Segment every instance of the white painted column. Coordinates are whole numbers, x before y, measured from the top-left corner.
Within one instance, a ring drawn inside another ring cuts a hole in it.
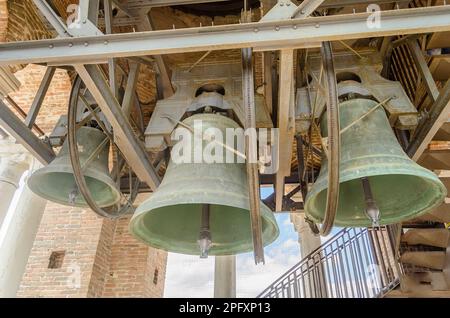
[[[236,255],[231,255],[229,256],[215,256],[215,267],[214,290],[214,298],[236,298]]]
[[[315,235],[311,230],[308,224],[305,220],[305,216],[304,213],[296,213],[291,215],[291,222],[293,223],[295,230],[298,234],[298,240],[300,245],[301,257],[302,259],[314,250],[321,245],[320,235]]]
[[[40,223],[47,201],[37,196],[30,190],[26,184],[26,180],[29,175],[41,165],[35,161],[27,176],[22,179],[21,188],[21,192],[14,201],[5,218],[2,226],[0,229],[0,297],[15,297],[21,281]]]
[[[0,137],[0,227],[5,217],[14,195],[14,194],[18,188],[20,179],[25,171],[29,168],[30,158],[31,158],[27,151],[20,145],[15,143],[14,139],[10,137]]]

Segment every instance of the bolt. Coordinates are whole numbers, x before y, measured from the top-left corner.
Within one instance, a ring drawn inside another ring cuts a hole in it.
[[[280,29],[279,25],[278,27],[277,25],[275,28],[276,31],[279,31]]]
[[[85,46],[87,47],[89,44],[88,42],[85,42],[84,45]]]
[[[50,49],[54,48],[54,46],[55,45],[51,44],[49,46]]]
[[[287,6],[291,6],[290,5],[289,1],[288,3],[286,3]]]
[[[284,3],[282,2],[281,1],[280,6],[284,6]]]
[[[255,28],[254,31],[256,33],[260,30],[257,28]]]
[[[107,45],[109,43],[106,39],[104,42],[104,45]]]
[[[304,12],[306,11],[302,10],[299,12],[303,15],[306,13]]]
[[[293,29],[297,29],[297,25],[293,25]]]
[[[73,43],[69,43],[68,45],[69,47],[73,47]]]
[[[320,28],[320,25],[318,24],[315,25],[316,28]]]

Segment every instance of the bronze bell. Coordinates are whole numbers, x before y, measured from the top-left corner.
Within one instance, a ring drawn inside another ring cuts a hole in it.
[[[138,239],[156,248],[178,253],[196,255],[231,255],[251,251],[253,247],[250,221],[248,187],[245,163],[184,163],[174,162],[172,156],[163,180],[158,189],[143,203],[138,207],[129,225],[130,232]],[[225,128],[239,128],[238,124],[230,118],[215,114],[198,114],[187,118],[183,122],[183,126],[195,128],[201,120],[202,131],[211,128],[219,129],[225,137]],[[260,208],[261,215],[263,242],[267,246],[277,238],[279,231],[276,221],[271,210],[261,202]],[[223,156],[229,151],[224,149]],[[203,145],[208,143],[203,140]]]
[[[83,197],[79,192],[74,178],[68,148],[67,139],[56,158],[48,165],[34,172],[28,180],[28,185],[31,190],[38,195],[46,199],[60,204],[72,206],[88,207]],[[109,173],[108,166],[109,140],[103,146],[98,156],[90,161],[84,169],[84,175],[86,179],[87,185],[94,199],[100,207],[106,207],[116,204],[120,199],[120,193]],[[81,166],[88,160],[89,157],[107,137],[103,132],[97,129],[89,127],[80,127],[77,132],[77,141]]]
[[[349,126],[341,135],[339,203],[334,225],[343,226],[365,227],[378,224],[383,225],[397,223],[419,216],[432,210],[441,204],[446,196],[447,191],[445,187],[434,173],[418,165],[407,156],[400,146],[391,128],[384,110],[381,106],[360,120],[368,111],[377,106],[377,102],[367,99],[352,99],[339,104],[341,130]],[[306,197],[305,210],[308,217],[319,224],[323,221],[325,211],[328,182],[327,158],[324,158],[319,176]],[[322,136],[327,137],[327,125],[325,116],[321,124]]]

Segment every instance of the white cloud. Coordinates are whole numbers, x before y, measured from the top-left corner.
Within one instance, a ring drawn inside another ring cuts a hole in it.
[[[165,293],[164,297],[179,297],[186,298],[213,297],[214,275],[214,257],[210,257],[206,259],[201,259],[197,256],[169,253],[166,276]]]
[[[238,255],[236,260],[237,292],[237,297],[255,297],[290,268],[301,260],[299,244],[297,241],[298,235],[294,230],[288,216],[277,216],[278,224],[281,224],[280,229],[281,235],[275,242],[265,248],[265,265],[255,265],[253,257],[253,253],[249,253]],[[182,255],[169,253],[165,289],[165,297],[185,297],[189,298],[204,297],[213,297],[214,291],[214,256],[207,259],[201,259],[197,256]]]
[[[237,286],[237,297],[255,297],[274,281],[300,260],[300,256],[299,249],[294,247],[299,243],[289,238],[275,249],[266,248],[265,258],[266,264],[255,265],[252,253],[238,255],[236,263]],[[195,256],[182,255],[169,253],[165,290],[165,297],[186,297],[190,298],[203,297],[213,297],[214,291],[214,256],[207,259],[201,259]]]
[[[289,238],[281,244],[281,248],[286,249],[297,248],[299,247],[299,243],[297,241],[290,238]]]

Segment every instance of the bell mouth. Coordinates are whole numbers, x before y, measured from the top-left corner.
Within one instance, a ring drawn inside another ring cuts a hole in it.
[[[30,189],[36,194],[50,201],[65,205],[79,207],[88,207],[81,193],[78,193],[73,203],[69,203],[69,197],[71,192],[77,189],[76,183],[72,173],[59,170],[60,171],[50,171],[45,167],[37,171],[28,179],[27,183]],[[88,169],[85,173],[85,179],[88,187],[95,202],[101,207],[106,207],[111,206],[119,202],[120,198],[120,195],[112,180],[101,180],[95,173]]]
[[[136,238],[153,247],[171,252],[192,255],[200,255],[200,250],[197,242],[200,233],[202,209],[202,203],[187,203],[157,207],[148,211],[137,211],[130,223],[129,230]],[[253,247],[249,210],[226,205],[210,204],[210,231],[212,238],[212,245],[208,253],[210,255],[233,255],[252,251]],[[266,218],[266,212],[272,213],[266,206],[261,204],[261,212],[263,244],[268,245],[278,237],[279,233],[275,218]]]
[[[420,216],[437,208],[443,201],[447,192],[445,187],[433,173],[419,166],[421,175],[413,174],[405,168],[400,167],[394,171],[387,171],[381,175],[377,175],[372,172],[360,170],[361,177],[357,178],[341,175],[341,182],[339,186],[339,202],[335,222],[336,226],[368,227],[372,226],[372,222],[364,212],[366,207],[361,178],[367,175],[372,191],[374,200],[380,211],[379,225],[385,225],[397,223]],[[327,185],[323,183],[319,185],[314,192],[309,193],[306,202],[305,210],[308,216],[315,222],[319,223],[323,221],[324,212],[326,207]]]

